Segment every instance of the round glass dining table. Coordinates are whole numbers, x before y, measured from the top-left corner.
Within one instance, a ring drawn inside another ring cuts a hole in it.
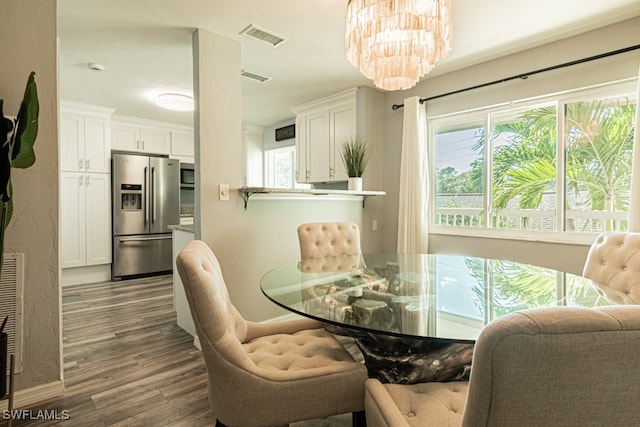
[[[604,305],[631,303],[626,295],[582,277],[547,268],[511,261],[442,254],[366,254],[318,258],[285,264],[269,271],[261,278],[261,290],[268,299],[289,311],[324,322],[328,330],[334,333],[354,337],[363,355],[370,375],[386,382],[405,383],[467,379],[469,373],[474,343],[484,326],[495,318],[519,310],[552,306],[594,307]]]

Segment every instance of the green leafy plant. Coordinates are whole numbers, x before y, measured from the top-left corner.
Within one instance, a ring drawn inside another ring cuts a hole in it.
[[[3,259],[5,231],[13,214],[13,191],[11,181],[11,167],[22,168],[27,168],[35,163],[35,153],[33,148],[38,132],[38,123],[39,105],[35,80],[35,72],[31,72],[27,82],[23,98],[17,116],[12,120],[4,116],[3,107],[3,99],[0,99],[0,193],[1,210],[0,229],[0,268],[2,265]]]
[[[369,158],[369,151],[362,137],[357,136],[345,139],[341,146],[340,154],[347,173],[349,177],[361,177],[368,162]]]

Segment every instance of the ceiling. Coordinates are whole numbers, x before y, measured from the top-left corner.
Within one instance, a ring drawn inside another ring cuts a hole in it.
[[[61,99],[116,108],[115,113],[189,125],[193,123],[193,112],[174,112],[155,106],[153,100],[159,92],[192,93],[192,32],[200,28],[240,42],[242,68],[249,72],[273,78],[265,84],[242,78],[243,123],[267,126],[292,117],[290,107],[355,86],[372,85],[344,57],[344,22],[348,0],[58,0],[58,32],[60,39],[60,80]],[[454,46],[450,55],[429,74],[434,76],[640,15],[640,0],[453,0]],[[287,41],[276,48],[238,34],[251,24],[285,37]],[[103,72],[89,71],[88,63],[97,63],[105,67]]]

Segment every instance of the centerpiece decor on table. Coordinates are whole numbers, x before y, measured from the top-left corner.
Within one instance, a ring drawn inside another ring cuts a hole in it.
[[[369,150],[363,138],[359,136],[351,137],[345,139],[340,148],[341,157],[347,174],[349,178],[348,183],[348,190],[353,191],[362,191],[362,176],[369,159]]]

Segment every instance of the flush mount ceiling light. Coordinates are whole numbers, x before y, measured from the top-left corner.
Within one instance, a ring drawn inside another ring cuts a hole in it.
[[[164,93],[157,95],[155,101],[158,106],[168,109],[178,111],[193,111],[194,107],[193,99],[191,96],[182,94],[174,93]]]
[[[373,80],[375,86],[385,90],[402,90],[411,88],[441,60],[448,55],[452,47],[452,27],[451,0],[349,0],[347,7],[346,28],[345,35],[346,57],[366,77]]]

